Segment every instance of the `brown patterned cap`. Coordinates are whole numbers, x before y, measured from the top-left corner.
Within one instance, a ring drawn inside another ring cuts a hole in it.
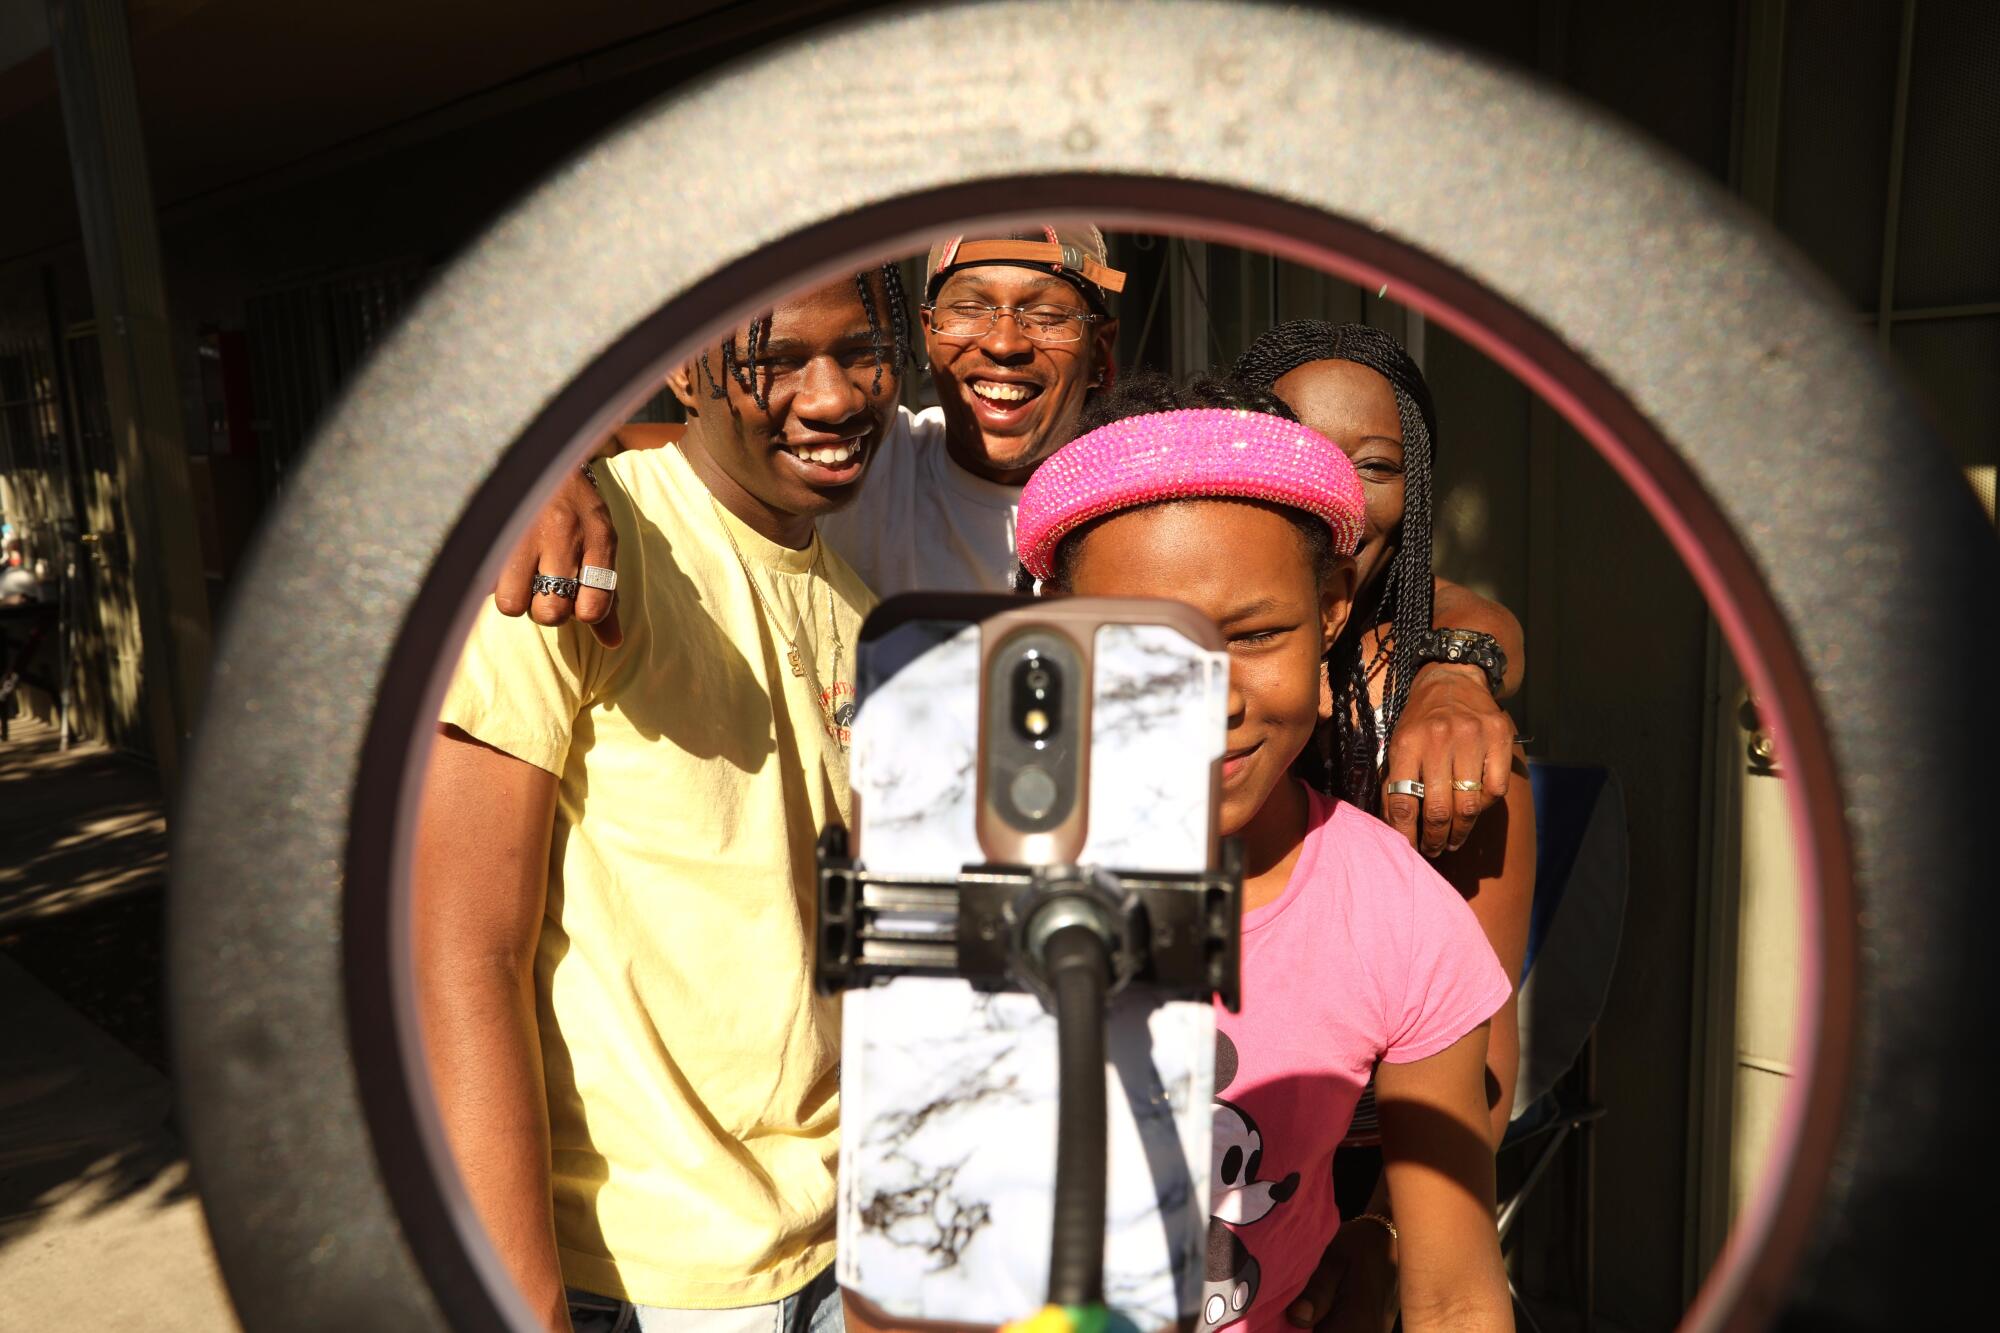
[[[1092,225],[1052,226],[1047,224],[1013,229],[1003,234],[959,235],[941,240],[930,249],[926,264],[926,300],[934,300],[946,277],[960,269],[998,264],[1049,272],[1074,285],[1097,312],[1107,313],[1107,294],[1121,292],[1127,275],[1108,266],[1106,242],[1100,230]]]

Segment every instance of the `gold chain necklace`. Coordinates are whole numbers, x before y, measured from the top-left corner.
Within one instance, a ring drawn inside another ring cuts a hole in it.
[[[826,689],[818,676],[816,654],[810,662],[802,657],[801,648],[811,611],[813,577],[820,567],[824,548],[822,543],[816,548],[813,561],[807,570],[806,615],[800,618],[792,636],[785,638],[780,619],[766,598],[754,573],[735,540],[728,519],[711,493],[708,498],[728,543],[766,620],[786,642],[788,663],[794,677],[808,679],[830,732],[837,741],[845,746]],[[833,645],[833,663],[836,676],[844,646],[840,637],[831,581],[822,579],[826,585],[829,632]]]

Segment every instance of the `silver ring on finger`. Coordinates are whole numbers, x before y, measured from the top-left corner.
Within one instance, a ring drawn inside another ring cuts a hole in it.
[[[532,580],[531,587],[535,595],[547,595],[565,599],[574,599],[579,586],[578,580],[574,578],[548,575],[537,571]]]
[[[617,575],[614,569],[584,563],[579,572],[576,581],[580,586],[607,592],[615,592],[617,585]]]
[[[1407,795],[1420,799],[1424,797],[1426,789],[1424,783],[1417,780],[1404,779],[1391,781],[1387,784],[1386,791],[1388,795]]]
[[[1479,779],[1457,779],[1452,782],[1452,788],[1457,791],[1468,792],[1483,790],[1483,782]]]

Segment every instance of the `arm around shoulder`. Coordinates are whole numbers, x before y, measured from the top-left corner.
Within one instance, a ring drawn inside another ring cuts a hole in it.
[[[1440,627],[1472,630],[1493,636],[1506,659],[1501,686],[1496,698],[1510,699],[1519,689],[1525,670],[1525,640],[1519,620],[1508,608],[1451,581],[1439,577],[1434,579],[1433,623]]]
[[[1506,659],[1497,693],[1483,668],[1469,663],[1429,662],[1416,673],[1405,705],[1387,745],[1382,808],[1385,819],[1429,857],[1462,847],[1485,811],[1507,796],[1516,728],[1499,701],[1513,695],[1523,676],[1524,649],[1518,620],[1506,608],[1443,579],[1435,580],[1434,624],[1442,628],[1471,630],[1494,637]],[[1421,783],[1423,795],[1413,794],[1409,782]]]

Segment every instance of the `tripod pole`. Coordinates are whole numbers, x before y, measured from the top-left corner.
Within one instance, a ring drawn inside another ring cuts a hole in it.
[[[1103,1298],[1103,1264],[1107,1187],[1107,1125],[1105,1063],[1105,1012],[1109,973],[1108,948],[1101,932],[1085,924],[1066,925],[1049,936],[1043,948],[1044,970],[1053,993],[1058,1029],[1059,1065],[1057,1164],[1048,1300],[1051,1305],[1073,1307],[1100,1305]]]

